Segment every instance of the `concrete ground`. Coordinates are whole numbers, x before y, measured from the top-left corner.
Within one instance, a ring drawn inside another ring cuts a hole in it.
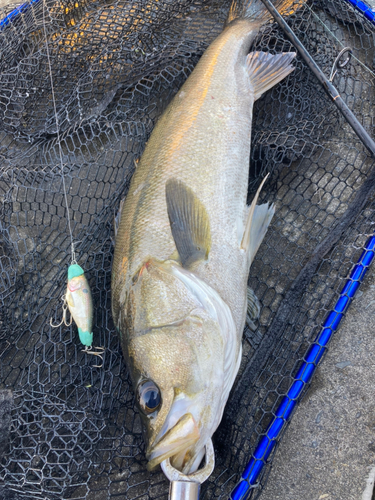
[[[375,466],[375,278],[374,267],[369,273],[340,328],[334,336],[327,355],[319,368],[308,393],[297,409],[277,451],[269,479],[261,500],[360,500],[366,487],[366,481],[371,471]]]

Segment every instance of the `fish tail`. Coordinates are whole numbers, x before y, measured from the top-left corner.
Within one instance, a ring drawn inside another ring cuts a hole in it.
[[[227,21],[227,24],[232,21],[239,18],[245,18],[263,24],[271,20],[272,16],[267,9],[261,0],[233,0],[229,13]],[[288,16],[292,14],[304,4],[306,0],[274,0],[273,4],[280,14]]]

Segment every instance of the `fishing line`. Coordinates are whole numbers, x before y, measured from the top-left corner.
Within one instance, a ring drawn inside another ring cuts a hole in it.
[[[344,48],[345,48],[345,46],[335,35],[329,28],[319,17],[311,8],[306,2],[306,6],[317,20],[318,20],[337,42]],[[352,57],[364,68],[375,77],[375,73],[363,63],[352,53]]]
[[[54,111],[58,146],[60,160],[62,181],[63,187],[64,197],[67,213],[67,218],[70,237],[71,245],[71,251],[72,259],[71,264],[77,264],[75,252],[73,234],[71,225],[71,221],[69,209],[67,196],[65,179],[64,172],[64,168],[62,156],[62,152],[60,138],[59,125],[57,112],[56,103],[51,65],[47,34],[45,22],[45,15],[46,1],[42,0],[43,4],[43,27],[45,38],[46,49],[47,57],[51,88],[53,107]]]
[[[56,130],[61,170],[62,183],[70,237],[71,255],[71,263],[68,269],[68,278],[66,294],[62,297],[63,303],[63,317],[61,322],[56,325],[52,323],[52,317],[50,320],[51,327],[56,328],[63,324],[68,327],[72,324],[73,318],[77,326],[80,340],[85,347],[82,352],[101,358],[102,365],[93,365],[93,367],[100,368],[103,366],[103,356],[105,349],[104,347],[95,347],[96,351],[92,350],[93,335],[92,328],[93,308],[92,301],[92,297],[88,281],[84,275],[84,271],[77,263],[76,258],[72,228],[67,195],[61,144],[57,111],[50,56],[45,19],[46,1],[42,0],[43,10],[43,27],[45,38],[48,67],[50,79],[53,107],[55,118]],[[68,322],[67,315],[68,309],[71,316]]]

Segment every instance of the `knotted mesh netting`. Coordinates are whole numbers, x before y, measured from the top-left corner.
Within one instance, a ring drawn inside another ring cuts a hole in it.
[[[110,282],[114,243],[114,219],[127,192],[131,176],[157,118],[191,72],[209,43],[220,33],[231,4],[228,0],[35,0],[8,16],[15,6],[0,9],[0,161],[0,389],[10,389],[13,398],[8,439],[4,445],[0,473],[2,494],[34,499],[101,500],[118,498],[155,500],[168,497],[168,482],[161,471],[147,472],[141,422],[111,315]],[[293,74],[255,103],[250,166],[249,201],[267,171],[272,174],[261,195],[261,202],[275,202],[276,214],[251,270],[249,281],[262,306],[256,332],[245,329],[241,370],[229,400],[222,423],[214,437],[217,468],[202,488],[202,498],[226,498],[233,489],[316,335],[373,229],[375,204],[371,202],[374,161],[299,56]],[[370,134],[374,135],[374,26],[344,0],[310,1],[286,20],[328,77],[339,51],[346,45],[354,51],[350,63],[338,70],[334,82],[343,98]],[[92,290],[94,305],[94,345],[105,347],[102,367],[95,357],[83,352],[75,326],[50,327],[61,320],[67,270],[71,260],[70,242],[56,124],[59,128],[64,176],[78,263],[84,268]],[[277,25],[270,23],[262,28],[254,48],[274,53],[294,50]],[[254,498],[260,495],[267,477],[264,473],[252,493]],[[51,92],[50,71],[54,85],[57,122]]]

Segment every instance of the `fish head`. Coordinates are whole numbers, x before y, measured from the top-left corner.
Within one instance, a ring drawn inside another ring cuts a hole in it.
[[[213,390],[206,376],[207,370],[202,369],[201,362],[191,341],[185,338],[181,331],[185,333],[202,333],[203,326],[187,321],[184,325],[155,329],[131,342],[129,355],[134,364],[134,371],[138,376],[134,377],[137,403],[146,427],[148,445],[146,455],[149,461],[148,468],[151,470],[164,460],[170,457],[172,465],[181,470],[185,470],[205,445],[199,446],[211,426],[213,407],[209,405],[211,398],[208,394]]]
[[[217,293],[212,291],[215,296],[210,296],[210,288],[191,273],[172,263],[159,263],[150,261],[138,272],[129,291],[126,310],[126,341],[123,347],[130,365],[137,403],[147,430],[148,445],[146,455],[149,461],[148,468],[152,469],[169,457],[173,466],[185,473],[189,473],[197,469],[204,455],[204,447],[219,423],[228,394],[226,377],[227,373],[226,340],[223,334],[223,321],[217,311]]]

